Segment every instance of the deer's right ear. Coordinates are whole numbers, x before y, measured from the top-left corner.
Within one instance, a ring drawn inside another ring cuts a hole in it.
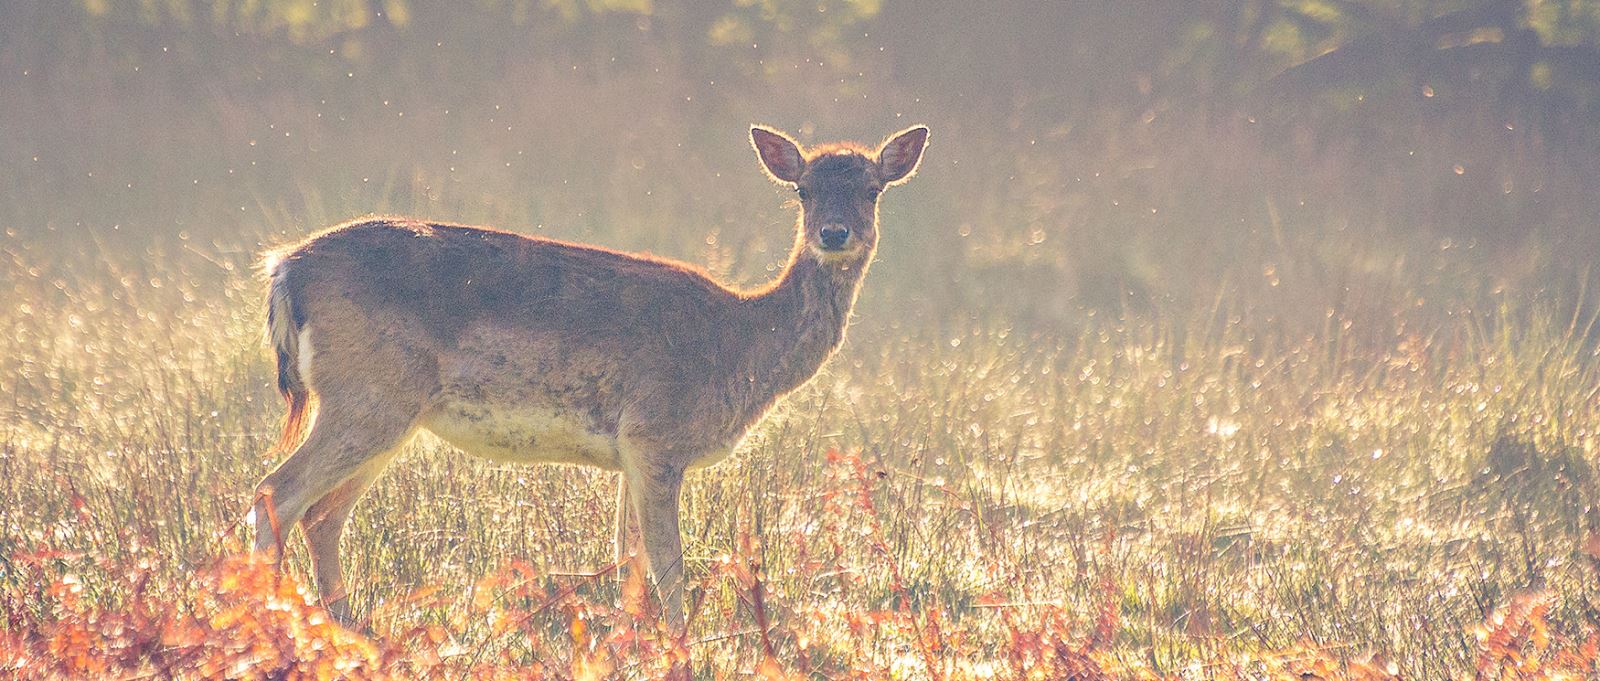
[[[752,126],[751,131],[752,143],[767,172],[777,181],[790,184],[798,183],[804,171],[805,159],[797,143],[782,133],[762,126]]]

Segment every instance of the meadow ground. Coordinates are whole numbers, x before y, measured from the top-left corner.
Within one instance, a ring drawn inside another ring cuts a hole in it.
[[[733,459],[693,478],[686,491],[687,558],[695,612],[685,652],[634,619],[650,605],[608,573],[614,478],[571,467],[488,465],[423,436],[358,506],[344,549],[370,639],[325,624],[299,583],[239,561],[250,489],[273,462],[269,447],[281,414],[261,336],[261,285],[251,268],[255,245],[181,240],[129,251],[100,240],[47,249],[12,231],[2,244],[9,274],[0,332],[0,671],[25,677],[253,674],[276,666],[448,677],[536,673],[577,678],[648,678],[685,653],[701,678],[1009,678],[1013,677],[1330,678],[1540,678],[1537,673],[1595,674],[1598,558],[1595,461],[1600,384],[1586,320],[1539,303],[1430,317],[1405,310],[1354,321],[1332,313],[1321,329],[1289,335],[1225,304],[1185,319],[1086,312],[1076,334],[1028,333],[1001,322],[886,324],[864,312],[842,354],[766,421]],[[298,546],[288,574],[306,574]]]
[[[0,20],[0,678],[184,678],[372,675],[399,678],[653,678],[687,658],[697,678],[914,679],[1483,679],[1600,678],[1600,330],[1595,329],[1600,165],[1594,12],[1577,2],[997,2],[758,2],[287,0],[197,2],[12,2]],[[791,196],[763,177],[745,135],[753,122],[776,124],[808,144],[850,137],[869,143],[916,122],[933,130],[919,175],[882,198],[882,241],[842,350],[721,465],[690,477],[683,502],[692,623],[682,643],[658,637],[639,583],[618,584],[610,565],[615,479],[585,468],[491,465],[419,437],[357,507],[343,547],[363,633],[331,627],[304,590],[305,551],[292,536],[286,576],[242,559],[249,494],[271,466],[282,409],[264,339],[264,288],[254,268],[261,251],[371,211],[481,224],[688,260],[737,285],[770,279],[793,240]]]

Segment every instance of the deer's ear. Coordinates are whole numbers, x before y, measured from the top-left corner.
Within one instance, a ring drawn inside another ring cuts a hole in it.
[[[885,184],[896,184],[904,181],[914,174],[919,164],[929,136],[928,127],[919,125],[897,133],[881,145],[877,153],[880,178]]]
[[[767,172],[777,181],[793,184],[798,182],[805,170],[805,159],[797,143],[782,133],[762,126],[752,126],[751,131],[752,143]]]

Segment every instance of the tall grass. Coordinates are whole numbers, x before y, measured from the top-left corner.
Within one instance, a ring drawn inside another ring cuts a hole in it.
[[[1453,677],[1484,665],[1488,632],[1527,624],[1594,669],[1589,637],[1595,614],[1594,483],[1600,380],[1580,319],[1510,305],[1417,328],[1405,316],[1338,323],[1300,337],[1258,331],[1252,315],[1219,309],[1214,327],[1157,317],[1092,318],[1076,337],[1049,336],[978,323],[958,332],[866,325],[817,380],[789,399],[731,462],[694,477],[685,493],[686,555],[698,609],[687,646],[696,668],[711,676],[762,668],[822,676],[983,677],[1070,663],[1107,673],[1198,676],[1287,672],[1297,664],[1365,665],[1409,678]],[[433,654],[463,674],[532,664],[561,675],[596,664],[619,676],[651,676],[650,637],[612,606],[621,594],[606,572],[614,481],[608,473],[556,466],[498,466],[468,458],[426,437],[412,446],[358,508],[344,550],[377,649],[335,633],[309,608],[299,587],[220,559],[241,553],[241,520],[279,415],[260,338],[260,291],[245,254],[193,246],[128,254],[93,245],[49,256],[14,237],[5,247],[14,269],[4,320],[0,478],[0,604],[4,604],[9,662],[25,674],[76,675],[44,663],[61,632],[82,630],[86,660],[152,622],[176,640],[143,640],[129,671],[213,658],[185,647],[246,646],[226,659],[293,660],[303,655],[253,640],[232,618],[288,618],[249,625],[267,641],[349,652],[354,663],[402,674]],[[1350,327],[1359,323],[1387,325],[1359,336]]]
[[[735,89],[661,41],[642,45],[621,67],[527,48],[492,69],[418,30],[388,48],[392,61],[206,35],[158,35],[123,26],[116,49],[65,39],[47,71],[0,73],[29,96],[0,97],[0,553],[0,676],[35,678],[360,674],[418,677],[654,678],[685,658],[699,677],[830,678],[1581,678],[1598,674],[1600,373],[1592,321],[1592,156],[1553,154],[1536,126],[1508,126],[1485,108],[1363,113],[1389,127],[1343,139],[1312,118],[1084,109],[1074,129],[1046,93],[926,92],[890,77],[895,62],[872,49],[846,72],[774,51]],[[263,289],[252,268],[260,250],[367,211],[480,223],[689,259],[738,284],[770,278],[791,241],[792,212],[761,175],[741,136],[750,121],[777,123],[812,141],[928,122],[933,142],[918,179],[884,198],[883,241],[843,351],[755,431],[732,460],[690,479],[684,502],[687,571],[695,614],[686,641],[662,639],[639,584],[618,584],[610,563],[614,478],[586,468],[490,465],[421,436],[358,505],[343,547],[365,633],[334,628],[311,603],[297,545],[283,576],[245,559],[242,520],[282,413],[262,337]]]

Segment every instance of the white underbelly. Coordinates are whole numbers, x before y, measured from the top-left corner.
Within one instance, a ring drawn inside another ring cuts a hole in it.
[[[591,424],[581,414],[554,409],[485,404],[447,402],[430,411],[422,420],[422,426],[440,438],[470,454],[501,462],[524,463],[549,462],[589,465],[611,470],[620,470],[620,458],[615,437],[591,430]]]
[[[714,449],[691,461],[687,468],[690,470],[697,470],[713,466],[721,462],[727,458],[736,450],[737,442],[735,444]]]

